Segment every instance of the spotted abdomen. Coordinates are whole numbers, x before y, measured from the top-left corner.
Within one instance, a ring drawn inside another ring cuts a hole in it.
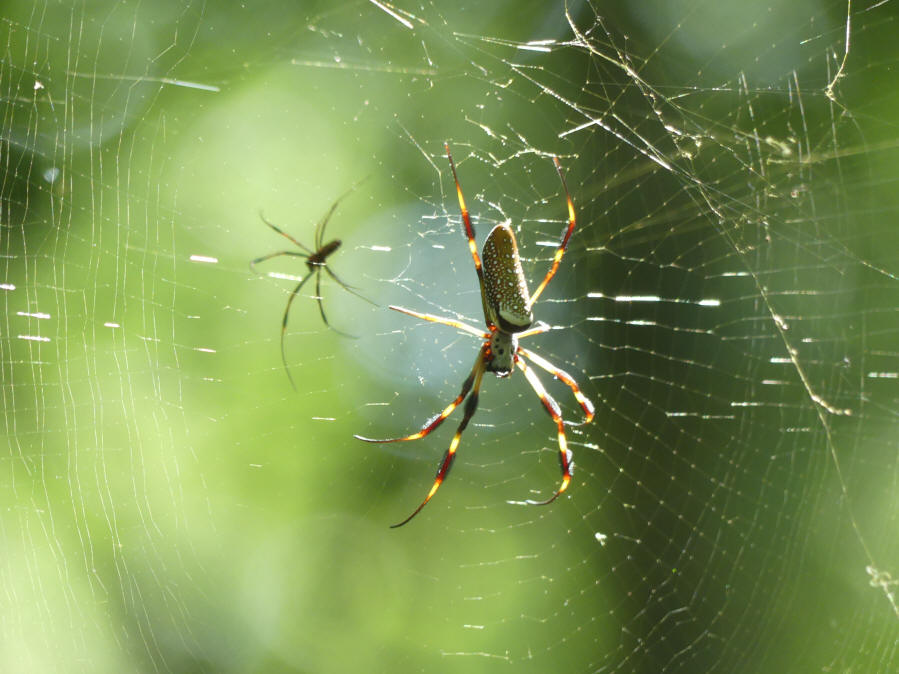
[[[499,224],[489,233],[482,251],[484,277],[483,300],[486,320],[504,332],[515,333],[526,330],[533,322],[532,312],[528,309],[529,293],[520,260],[516,240],[512,229],[504,224]]]

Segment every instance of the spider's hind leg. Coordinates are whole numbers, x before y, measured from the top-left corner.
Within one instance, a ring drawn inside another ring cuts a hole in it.
[[[595,409],[592,402],[584,396],[578,384],[571,375],[557,367],[537,354],[520,346],[517,353],[521,356],[525,357],[537,365],[563,382],[571,389],[572,393],[584,412],[585,418],[583,423],[589,423],[594,419]]]
[[[313,272],[310,272],[295,286],[290,295],[283,316],[280,343],[282,362],[289,380],[295,392],[297,388],[289,369],[286,357],[285,346],[285,338],[290,310],[293,302],[302,287],[311,276]]]
[[[564,429],[564,423],[558,403],[548,394],[537,376],[526,364],[523,358],[518,358],[517,361],[520,368],[552,419],[556,423],[560,466],[562,473],[562,481],[559,487],[551,497],[543,501],[526,501],[532,505],[547,505],[551,503],[568,488],[571,481],[572,469],[572,453],[568,450],[566,437]]]
[[[461,436],[477,409],[479,393],[485,369],[483,359],[481,359],[476,367],[476,374],[473,388],[466,402],[464,415],[447,451],[446,451],[431,488],[422,503],[404,520],[390,527],[397,528],[406,524],[420,512],[435,494],[446,477],[454,461],[456,452],[460,442]]]
[[[326,264],[323,267],[326,273],[344,289],[371,304],[375,306],[379,306],[377,303],[358,292],[356,288],[346,283],[339,277]]]
[[[485,353],[487,347],[486,343],[480,350],[474,366],[462,386],[459,394],[442,412],[431,419],[418,431],[409,435],[395,438],[381,439],[370,438],[358,435],[353,435],[357,439],[373,443],[387,443],[417,440],[425,437],[441,425],[466,397],[485,368]]]

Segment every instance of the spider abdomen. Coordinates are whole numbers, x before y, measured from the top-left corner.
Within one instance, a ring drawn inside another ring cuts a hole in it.
[[[483,297],[486,322],[496,326],[501,330],[513,334],[528,329],[533,321],[533,315],[529,308],[530,296],[524,276],[514,233],[507,224],[498,224],[489,234],[485,242],[482,252],[484,280]]]

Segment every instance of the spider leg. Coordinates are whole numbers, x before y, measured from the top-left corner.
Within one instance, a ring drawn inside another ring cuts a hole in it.
[[[366,176],[352,186],[345,192],[339,196],[331,206],[323,218],[316,226],[315,239],[316,251],[321,249],[325,229],[331,217],[339,205],[347,196],[355,191],[359,185],[366,181],[369,176]]]
[[[445,454],[438,470],[433,484],[427,495],[418,507],[404,520],[390,527],[397,528],[406,524],[419,513],[435,494],[446,477],[453,463],[461,436],[477,408],[479,393],[486,365],[483,355],[483,348],[473,372],[474,376],[474,383],[472,391],[465,404],[464,416]]]
[[[294,390],[297,390],[296,386],[289,369],[286,358],[285,347],[285,337],[290,309],[293,301],[302,287],[313,273],[310,272],[295,286],[289,297],[282,320],[282,325],[280,345],[281,349],[282,361],[289,380]]]
[[[310,257],[306,254],[293,251],[279,251],[255,259],[250,262],[250,267],[255,273],[255,265],[273,258],[280,256],[290,256],[304,258],[304,259]]]
[[[330,207],[323,218],[317,223],[314,236],[314,244],[317,250],[321,249],[324,230],[327,224],[343,198],[350,192],[347,192],[340,196]]]
[[[537,354],[520,346],[517,353],[525,357],[544,370],[558,378],[563,382],[571,389],[574,396],[584,411],[585,417],[584,423],[590,423],[594,417],[595,410],[591,401],[584,396],[575,380],[566,372],[558,368],[548,361]]]
[[[276,232],[290,241],[309,254],[314,253],[312,251],[292,236],[281,229],[277,226],[267,220],[266,219],[260,210],[260,217],[264,223]]]
[[[571,453],[568,449],[564,428],[564,422],[558,404],[547,392],[536,375],[525,363],[523,359],[518,358],[517,363],[533,389],[556,424],[559,449],[560,466],[562,471],[562,482],[556,492],[549,498],[543,501],[528,500],[527,503],[533,505],[547,505],[551,503],[568,488],[571,480]]]
[[[326,327],[327,327],[338,334],[353,339],[358,339],[357,336],[344,332],[334,327],[328,322],[323,306],[323,302],[320,290],[321,280],[321,268],[328,269],[323,265],[316,268],[316,297],[321,317]]]
[[[445,141],[445,149],[451,168],[457,192],[459,204],[464,226],[464,231],[468,241],[469,247],[474,263],[480,287],[483,294],[484,282],[484,277],[481,260],[478,251],[475,239],[475,234],[457,175],[455,165],[448,145]]]
[[[522,339],[528,337],[547,332],[551,329],[551,326],[542,321],[537,321],[537,323],[531,328],[523,332],[517,333],[518,339]]]
[[[488,344],[484,344],[480,350],[475,365],[463,384],[459,395],[440,413],[428,421],[421,430],[407,436],[395,438],[381,439],[368,438],[358,435],[353,435],[357,439],[372,443],[389,443],[415,440],[423,438],[429,434],[442,424],[445,419],[449,417],[470,391],[476,379],[484,372],[485,356]]]
[[[434,315],[421,313],[408,309],[394,305],[390,305],[389,308],[396,311],[424,320],[450,326],[478,337],[486,339],[490,337],[490,333],[476,328],[460,321],[452,319],[440,317]]]
[[[351,293],[375,306],[378,306],[378,304],[356,291],[354,287],[346,283],[335,274],[327,265],[322,265],[327,274],[346,290]]]
[[[530,310],[551,279],[556,273],[562,258],[566,250],[570,238],[575,227],[576,221],[573,203],[569,192],[567,186],[561,166],[557,158],[553,157],[554,163],[566,194],[569,224],[564,233],[557,249],[550,269],[543,280],[532,295],[527,306],[528,310]]]

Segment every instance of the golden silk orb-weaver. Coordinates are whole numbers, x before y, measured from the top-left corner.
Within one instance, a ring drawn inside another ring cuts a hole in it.
[[[421,430],[403,437],[384,439],[376,439],[355,435],[360,440],[376,443],[402,442],[424,438],[442,424],[467,396],[463,417],[442,460],[431,488],[422,502],[407,518],[391,527],[403,526],[419,513],[435,494],[447,476],[452,465],[463,433],[476,410],[484,372],[492,372],[498,377],[509,377],[517,364],[556,425],[562,481],[555,493],[545,501],[527,501],[534,505],[548,505],[567,489],[571,481],[572,455],[568,449],[563,418],[558,404],[548,393],[527,361],[555,376],[569,387],[584,413],[586,424],[594,418],[594,408],[571,376],[534,352],[519,346],[520,339],[549,331],[549,326],[541,322],[534,324],[532,307],[557,271],[576,223],[574,207],[558,158],[552,157],[567,199],[568,222],[548,272],[533,294],[529,294],[514,233],[507,224],[499,224],[489,233],[479,257],[473,229],[449,146],[444,144],[454,179],[464,228],[480,286],[486,331],[456,320],[418,312],[392,305],[391,309],[428,321],[450,326],[485,340],[481,346],[473,368],[463,384],[459,395],[439,414],[427,422]]]
[[[300,250],[283,250],[259,257],[250,262],[250,266],[255,272],[255,265],[280,256],[298,257],[304,259],[308,272],[296,285],[289,295],[282,320],[280,343],[282,362],[292,387],[296,390],[296,385],[290,372],[285,353],[285,338],[289,316],[293,301],[307,280],[315,275],[315,296],[323,323],[333,331],[346,337],[355,338],[354,336],[341,331],[330,325],[325,313],[321,293],[321,272],[325,272],[344,289],[371,304],[375,304],[337,276],[328,265],[327,260],[342,244],[341,240],[336,239],[324,244],[325,228],[341,201],[358,187],[360,181],[334,201],[325,215],[316,225],[314,235],[314,249],[308,248],[298,240],[267,220],[260,214],[263,223],[296,246]]]

